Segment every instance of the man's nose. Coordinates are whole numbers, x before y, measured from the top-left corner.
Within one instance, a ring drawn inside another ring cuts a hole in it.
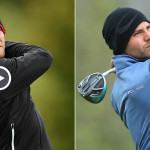
[[[144,41],[149,41],[150,39],[150,31],[146,31],[144,34]]]

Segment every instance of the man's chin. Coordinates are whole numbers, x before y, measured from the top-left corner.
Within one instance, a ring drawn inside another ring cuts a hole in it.
[[[1,53],[0,51],[0,58],[3,58],[5,55],[5,53]]]

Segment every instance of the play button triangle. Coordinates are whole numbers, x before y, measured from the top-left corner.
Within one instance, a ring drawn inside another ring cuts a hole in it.
[[[1,81],[6,78],[3,78],[5,77],[0,76],[0,81]]]

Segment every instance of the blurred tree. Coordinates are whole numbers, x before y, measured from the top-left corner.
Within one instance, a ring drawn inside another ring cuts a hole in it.
[[[6,29],[6,40],[29,43],[30,44],[37,45],[49,50],[52,54],[54,58],[54,62],[49,70],[33,84],[31,90],[32,96],[42,115],[45,122],[46,127],[54,149],[61,150],[72,150],[74,147],[74,1],[72,0],[55,0],[57,1],[48,0],[7,0],[7,1],[1,0],[0,11],[2,21]]]

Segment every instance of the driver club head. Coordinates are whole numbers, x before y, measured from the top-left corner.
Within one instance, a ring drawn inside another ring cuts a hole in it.
[[[101,102],[105,95],[106,91],[106,81],[104,76],[100,73],[94,73],[88,76],[80,82],[77,89],[78,89],[78,91],[82,97],[89,101],[89,102],[97,104],[97,103]]]

